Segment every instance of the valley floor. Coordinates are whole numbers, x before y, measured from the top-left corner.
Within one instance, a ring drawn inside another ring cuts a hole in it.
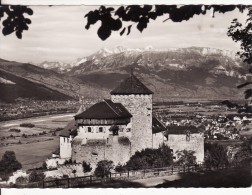
[[[5,151],[14,151],[16,155],[17,159],[22,165],[25,170],[41,166],[46,159],[51,156],[54,151],[59,147],[59,138],[58,134],[59,132],[54,132],[57,128],[64,128],[70,120],[72,120],[74,114],[64,114],[60,115],[51,115],[31,118],[27,119],[23,119],[10,121],[0,123],[0,136],[1,138],[5,137],[5,139],[1,139],[0,146],[0,159]],[[24,127],[20,127],[20,123],[31,123],[36,126],[32,128]],[[19,129],[21,132],[10,132],[10,129]],[[14,137],[10,137],[11,134]],[[23,136],[25,133],[26,137]],[[53,136],[53,131],[55,134]]]

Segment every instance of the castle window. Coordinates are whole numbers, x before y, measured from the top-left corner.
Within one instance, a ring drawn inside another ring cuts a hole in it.
[[[126,132],[130,132],[131,130],[131,128],[127,128],[126,131]]]
[[[99,132],[102,133],[103,131],[103,127],[99,127]]]
[[[188,129],[186,132],[186,141],[190,141],[190,131]]]
[[[88,127],[88,132],[92,132],[92,131],[91,127]]]
[[[97,157],[99,155],[95,152],[92,152],[92,156]]]

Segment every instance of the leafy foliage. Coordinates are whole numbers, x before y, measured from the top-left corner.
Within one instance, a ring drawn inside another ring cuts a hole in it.
[[[229,28],[227,35],[231,37],[235,42],[240,42],[241,52],[238,52],[238,53],[243,60],[243,61],[249,63],[247,64],[252,64],[252,36],[251,32],[252,28],[252,7],[249,7],[247,17],[248,15],[248,19],[246,20],[246,24],[245,26],[243,25],[236,19],[233,20],[231,25]],[[252,73],[251,71],[251,67],[250,69],[250,73]]]
[[[238,163],[246,164],[250,165],[251,161],[251,157],[250,157],[252,153],[251,143],[252,139],[246,141],[241,145],[240,149],[237,152],[234,157],[235,162]]]
[[[29,178],[29,182],[37,182],[41,181],[45,179],[45,174],[43,172],[34,170],[30,173]]]
[[[142,152],[137,151],[130,159],[126,164],[126,167],[130,169],[136,170],[150,168],[154,168],[168,166],[172,164],[173,160],[173,156],[170,148],[167,146],[163,144],[157,149],[153,149],[147,148],[141,151]]]
[[[113,161],[103,160],[101,162],[100,160],[97,164],[97,166],[94,172],[94,175],[97,177],[102,177],[100,178],[109,177],[109,175],[111,171],[113,168]]]
[[[206,165],[206,166],[211,167],[217,167],[224,164],[226,165],[228,164],[228,160],[227,149],[225,148],[221,145],[214,143],[216,144],[205,143],[205,156],[204,161]]]
[[[102,6],[98,9],[90,12],[86,14],[87,20],[86,29],[89,29],[91,25],[93,25],[99,21],[101,21],[101,25],[97,33],[102,40],[106,40],[110,36],[112,31],[116,31],[120,30],[120,34],[121,36],[125,33],[127,28],[127,35],[129,35],[131,31],[132,24],[127,26],[123,27],[123,22],[127,23],[131,22],[136,24],[136,28],[141,32],[146,29],[148,25],[151,20],[155,20],[159,17],[165,15],[170,16],[164,21],[170,20],[173,22],[178,22],[187,21],[195,15],[199,15],[204,14],[212,9],[214,10],[213,13],[217,12],[224,13],[235,10],[237,7],[241,12],[248,7],[247,6],[241,5],[185,5],[181,6],[177,5],[130,5],[126,6],[121,6],[115,10],[115,8]]]
[[[251,5],[248,9],[248,13],[247,15],[248,17],[246,21],[246,24],[244,25],[241,23],[236,19],[233,20],[230,27],[229,28],[227,34],[229,36],[236,42],[240,42],[240,49],[242,50],[236,53],[243,59],[244,63],[245,62],[251,65],[250,66],[248,72],[251,73],[252,73],[252,32],[251,34],[252,28],[252,7]],[[248,89],[244,91],[245,99],[250,99],[248,98],[252,97],[252,90],[250,89]],[[236,87],[238,88],[242,88],[246,86],[251,85],[252,83],[251,81],[249,81],[245,83],[238,86]]]
[[[22,166],[20,162],[16,159],[15,152],[11,151],[6,151],[2,157],[1,161],[0,162],[0,174],[2,179],[7,180],[9,177],[11,175],[16,171],[22,168]]]
[[[1,5],[0,8],[0,22],[2,17],[3,18],[6,13],[7,17],[7,18],[3,20],[2,25],[3,25],[2,32],[5,36],[15,32],[16,36],[20,39],[22,38],[22,34],[24,30],[28,30],[29,29],[28,25],[31,24],[31,20],[30,19],[25,17],[24,15],[26,14],[31,15],[33,14],[33,10],[32,9],[27,7],[28,6],[24,6],[14,5],[16,6]]]
[[[192,165],[196,164],[196,156],[194,156],[195,152],[196,151],[188,150],[183,150],[181,151],[177,151],[176,153],[178,157],[178,161],[177,159],[176,164],[181,165]]]
[[[122,165],[119,163],[118,164],[115,168],[115,171],[118,172],[122,172],[126,171],[126,167]]]
[[[27,184],[28,182],[28,177],[21,176],[16,179],[16,184]]]
[[[89,172],[93,169],[92,168],[90,165],[91,164],[89,164],[84,161],[82,163],[83,171],[84,173]]]
[[[118,138],[118,142],[123,145],[129,145],[130,143],[130,142],[129,138],[125,136],[122,136]]]

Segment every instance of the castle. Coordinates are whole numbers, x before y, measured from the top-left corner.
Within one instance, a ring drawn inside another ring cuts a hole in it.
[[[112,160],[115,165],[126,163],[135,152],[147,148],[158,148],[163,143],[168,145],[174,152],[185,149],[194,151],[198,162],[202,162],[204,157],[204,140],[203,135],[196,130],[191,132],[188,136],[188,130],[182,129],[176,131],[167,129],[157,118],[153,116],[153,92],[149,89],[132,73],[128,78],[127,78],[116,88],[111,93],[111,98],[95,104],[84,111],[80,111],[75,115],[74,120],[69,123],[60,135],[60,153],[59,155],[61,159],[71,159],[77,162],[85,161],[94,166],[101,160]]]

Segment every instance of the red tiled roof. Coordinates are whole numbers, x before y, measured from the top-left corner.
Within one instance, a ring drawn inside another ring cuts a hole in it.
[[[153,94],[153,92],[144,85],[135,75],[131,74],[130,77],[126,78],[118,87],[111,91],[111,94],[114,95],[119,95],[136,94]]]
[[[131,118],[132,116],[128,111],[122,104],[118,103],[114,103],[110,100],[103,100],[105,101],[101,102],[95,104],[80,114],[76,115],[75,118],[76,119],[114,119]]]
[[[165,131],[167,130],[165,126],[164,127],[164,123],[163,125],[156,117],[153,117],[152,120],[152,132],[153,134]]]

